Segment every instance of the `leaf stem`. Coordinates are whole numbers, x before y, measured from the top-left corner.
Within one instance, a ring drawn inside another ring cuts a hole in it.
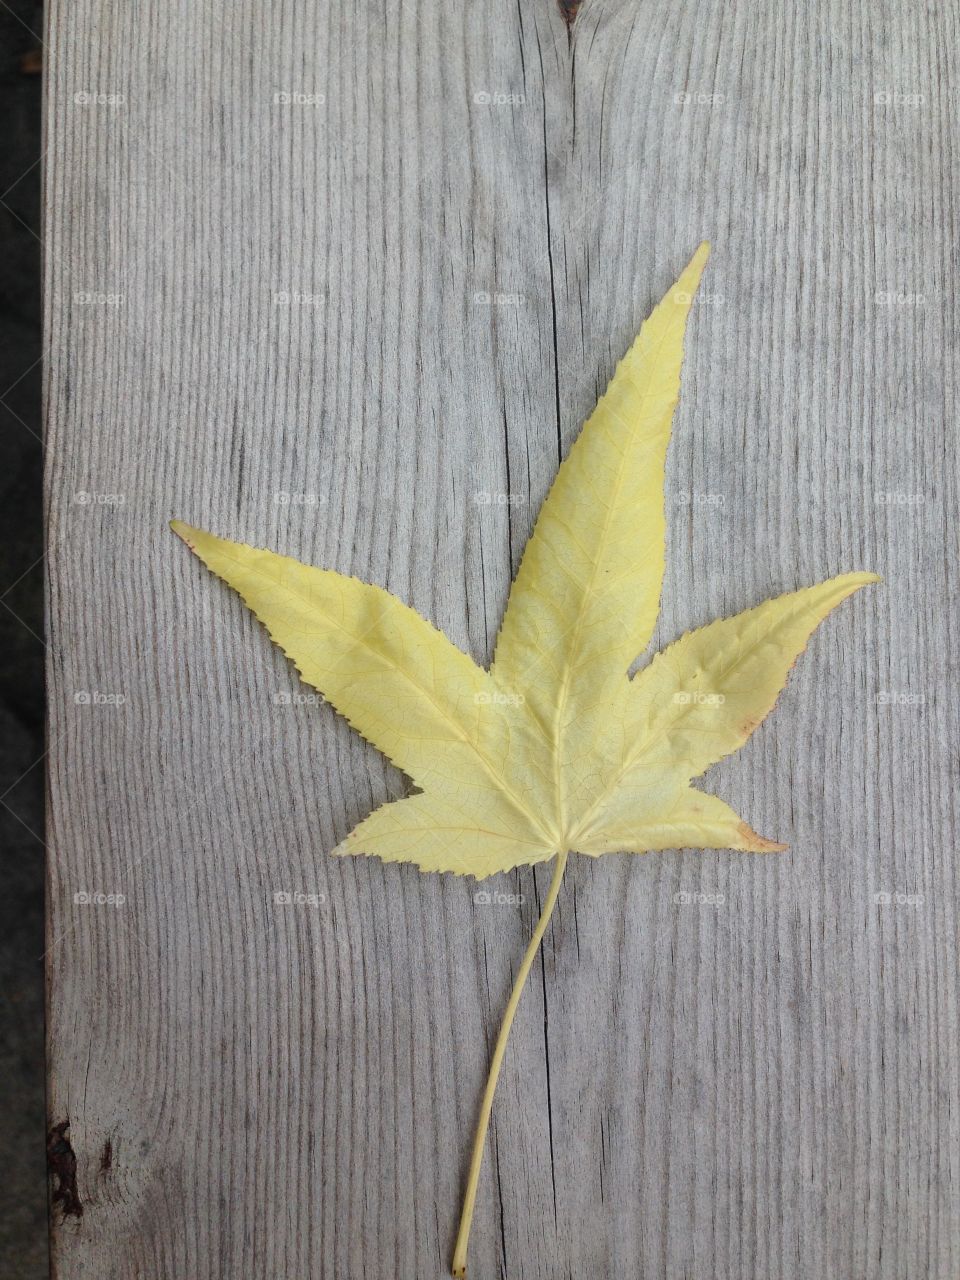
[[[524,985],[556,904],[567,861],[568,854],[565,850],[556,855],[551,883],[539,920],[526,950],[515,980],[496,1042],[476,1128],[469,1172],[452,1266],[452,1274],[459,1280],[466,1276],[466,1262],[468,1241],[472,1223],[480,1171],[495,1090],[508,1038]]]

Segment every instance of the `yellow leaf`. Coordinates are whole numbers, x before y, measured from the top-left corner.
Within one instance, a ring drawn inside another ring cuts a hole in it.
[[[649,789],[663,778],[684,784],[742,745],[772,709],[792,667],[816,627],[836,605],[864,585],[880,580],[872,573],[852,573],[766,601],[755,608],[690,632],[661,652],[630,684],[629,694],[607,709],[608,720],[617,725],[619,765],[604,778],[591,802],[582,806],[579,825],[572,836],[573,846],[583,853],[604,853],[623,836],[611,834],[633,830],[642,842],[643,814],[657,809],[658,799]],[[666,847],[749,847],[723,839],[692,839],[689,835],[668,845],[644,843],[618,844],[619,849],[638,851]]]
[[[388,862],[407,861],[415,863],[423,871],[446,871],[461,875],[478,876],[478,868],[502,869],[538,862],[559,852],[555,841],[552,848],[545,848],[543,835],[535,831],[524,832],[511,810],[493,797],[487,805],[465,803],[462,798],[430,791],[380,806],[355,828],[333,852],[337,854],[371,853]]]
[[[721,799],[688,787],[683,787],[670,798],[663,801],[646,821],[639,812],[618,822],[615,816],[604,823],[602,829],[584,838],[579,847],[580,852],[594,856],[612,852],[635,852],[687,847],[700,848],[725,848],[754,852],[783,851],[787,846],[767,840],[757,834]]]
[[[377,586],[174,523],[174,528],[214,572],[236,589],[298,669],[354,727],[410,776],[422,794],[382,807],[347,836],[336,850],[481,877],[562,854],[683,847],[775,848],[724,807],[688,786],[691,779],[741,745],[769,710],[812,630],[837,602],[875,576],[852,573],[692,632],[659,654],[632,682],[626,672],[654,630],[664,569],[663,475],[667,445],[678,396],[685,326],[709,251],[705,243],[647,321],[560,469],[527,546],[507,607],[491,670],[488,674],[409,607]]]
[[[504,697],[493,678],[419,615],[384,590],[334,572],[309,567],[287,557],[228,541],[175,521],[173,528],[214,573],[233,586],[301,673],[362,734],[436,800],[438,821],[451,828],[445,799],[456,801],[460,824],[477,833],[503,832],[503,839],[474,839],[471,862],[463,862],[463,848],[450,841],[450,866],[435,852],[423,851],[424,866],[486,876],[515,865],[551,857],[558,851],[557,838],[544,823],[548,800],[547,782],[536,774],[540,743],[519,702]],[[393,822],[398,826],[389,849],[408,848],[410,861],[420,862],[418,851],[403,843],[408,808],[394,803],[384,808],[378,823],[365,827],[371,841],[366,850],[395,861],[399,855],[371,845]],[[339,851],[360,851],[354,835]]]
[[[847,574],[689,633],[658,655],[632,682],[626,672],[653,635],[664,569],[663,469],[680,382],[685,324],[709,251],[705,243],[645,324],[567,457],[541,510],[511,593],[490,673],[484,671],[418,614],[378,587],[174,523],[173,527],[213,571],[236,589],[298,669],[354,727],[410,776],[421,792],[375,810],[335,849],[481,878],[519,865],[554,859],[553,877],[537,927],[524,956],[497,1041],[478,1121],[452,1270],[462,1277],[493,1093],[518,998],[560,891],[568,854],[708,847],[764,852],[785,848],[758,835],[721,800],[689,786],[711,764],[740,747],[772,708],[791,667],[817,625],[846,596],[877,577],[866,573]]]
[[[528,542],[503,621],[491,670],[500,683],[525,695],[527,709],[543,729],[555,778],[558,827],[566,831],[574,822],[585,784],[616,769],[619,744],[610,734],[607,704],[627,691],[626,669],[647,645],[655,628],[664,569],[664,466],[674,411],[679,397],[683,341],[688,315],[710,249],[703,243],[676,284],[650,315],[563,463]]]

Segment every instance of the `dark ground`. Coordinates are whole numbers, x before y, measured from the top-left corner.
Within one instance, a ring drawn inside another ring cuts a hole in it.
[[[0,151],[0,555],[0,827],[3,890],[0,896],[0,1170],[3,1180],[3,1209],[0,1213],[0,1275],[6,1280],[41,1280],[47,1273],[43,1012],[43,662],[41,489],[40,248],[40,77],[38,70],[42,16],[40,4],[3,0],[0,4],[0,117],[4,126]]]

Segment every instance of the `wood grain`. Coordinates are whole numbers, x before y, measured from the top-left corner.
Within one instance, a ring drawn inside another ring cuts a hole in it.
[[[667,477],[668,569],[658,639],[844,569],[874,568],[887,582],[846,605],[813,640],[772,720],[706,783],[790,852],[774,859],[719,853],[574,859],[504,1063],[471,1245],[471,1276],[484,1279],[953,1280],[960,1272],[960,1033],[958,1029],[956,324],[958,5],[735,5],[585,0],[569,32],[556,0],[450,7],[403,0],[352,6],[55,2],[47,10],[45,282],[49,657],[49,1124],[68,1123],[82,1214],[53,1212],[54,1273],[62,1280],[253,1277],[420,1280],[447,1272],[486,1058],[550,869],[503,878],[524,905],[476,905],[470,884],[324,853],[404,780],[308,693],[253,619],[166,529],[171,516],[386,585],[486,660],[526,536],[560,458],[646,313],[704,237],[715,249],[693,327]],[[123,895],[123,904],[75,901],[77,894]]]

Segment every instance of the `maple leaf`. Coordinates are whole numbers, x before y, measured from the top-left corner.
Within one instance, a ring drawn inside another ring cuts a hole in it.
[[[553,858],[555,870],[542,914],[523,959],[497,1041],[477,1128],[452,1273],[462,1277],[486,1131],[506,1040],[526,977],[556,902],[568,855],[704,847],[767,852],[786,848],[755,833],[723,800],[691,786],[692,780],[744,743],[769,712],[814,629],[839,602],[878,576],[854,572],[771,599],[741,614],[706,625],[669,645],[631,680],[627,671],[650,641],[657,620],[665,560],[664,467],[680,379],[686,321],[710,249],[703,243],[680,278],[650,315],[560,469],[523,554],[489,672],[480,667],[416,612],[379,587],[224,539],[174,521],[172,526],[213,572],[235,588],[301,673],[364,736],[410,777],[420,791],[374,810],[333,852],[415,863],[422,869],[482,877]]]

